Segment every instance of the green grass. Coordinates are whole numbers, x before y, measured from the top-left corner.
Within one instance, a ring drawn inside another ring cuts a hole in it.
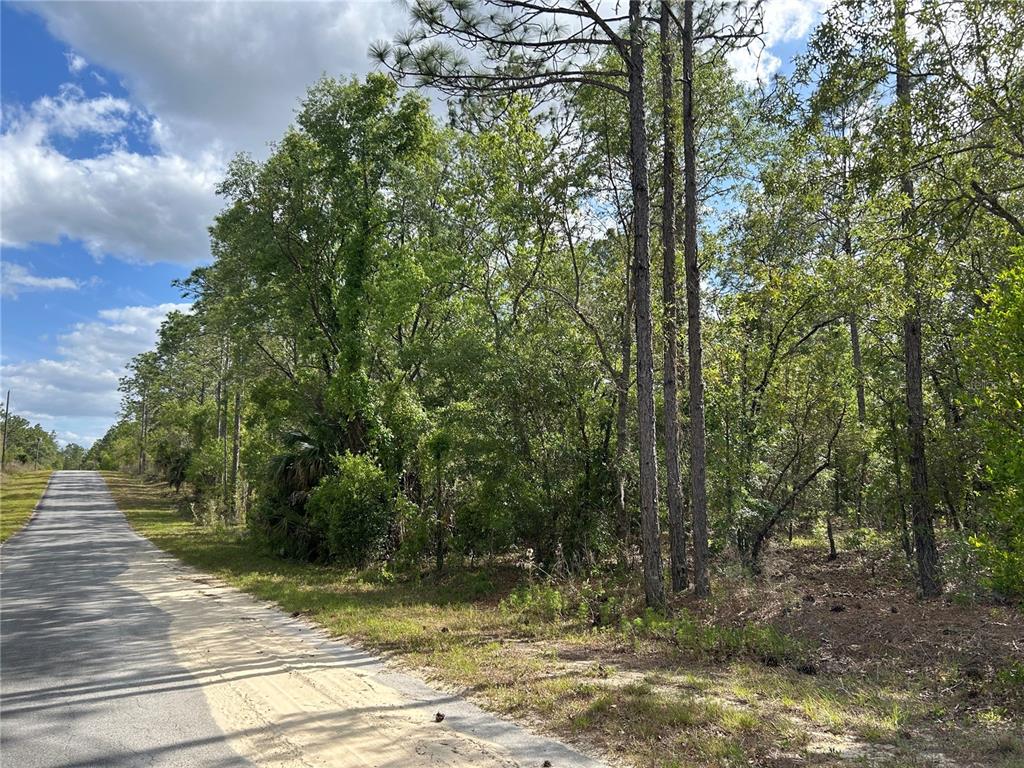
[[[133,527],[161,548],[243,590],[304,616],[329,630],[426,672],[443,686],[468,693],[494,711],[545,724],[549,731],[614,756],[614,761],[641,766],[694,766],[773,765],[772,754],[815,752],[815,734],[834,734],[866,745],[887,745],[910,765],[915,751],[906,734],[926,726],[933,706],[904,673],[876,679],[855,675],[800,674],[809,646],[759,625],[715,626],[684,610],[669,620],[610,601],[605,593],[587,609],[582,586],[526,585],[519,569],[500,566],[452,573],[440,581],[430,574],[404,581],[371,569],[363,573],[278,559],[237,528],[201,526],[176,510],[175,497],[163,488],[122,475],[105,474],[112,493]],[[1000,734],[1013,730],[990,714],[985,747],[1007,768],[1020,758],[1018,741]],[[979,723],[970,723],[949,746],[954,753],[975,750]],[[613,621],[593,606],[615,606]],[[812,765],[835,764],[809,755]]]
[[[26,524],[45,489],[52,470],[40,470],[21,473],[4,474],[0,479],[0,542],[6,541]]]

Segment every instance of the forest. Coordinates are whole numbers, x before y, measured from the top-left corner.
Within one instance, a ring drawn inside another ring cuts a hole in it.
[[[1024,4],[1015,0],[835,0],[790,74],[751,88],[734,78],[733,52],[759,46],[762,4],[695,0],[598,4],[552,0],[412,0],[406,33],[370,48],[378,71],[362,79],[325,78],[310,86],[291,126],[262,161],[239,154],[218,189],[225,206],[210,226],[210,259],[178,284],[192,310],[168,316],[154,348],[135,357],[123,382],[121,419],[88,451],[84,465],[157,477],[174,489],[183,512],[205,526],[235,526],[279,557],[421,578],[493,562],[514,562],[549,576],[624,580],[648,609],[664,614],[684,593],[697,603],[714,594],[722,573],[737,570],[756,580],[771,549],[812,537],[828,563],[852,542],[868,541],[901,564],[907,588],[928,599],[945,593],[1014,602],[1024,594]]]
[[[10,471],[15,473],[32,469],[63,469],[74,470],[83,468],[87,453],[86,449],[73,441],[60,446],[56,433],[47,431],[38,423],[33,425],[29,420],[16,414],[9,405],[0,411],[0,432],[3,436],[2,471]]]

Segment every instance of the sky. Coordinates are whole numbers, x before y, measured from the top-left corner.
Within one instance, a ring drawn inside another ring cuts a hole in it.
[[[360,76],[374,68],[366,52],[373,41],[391,38],[406,26],[404,10],[393,0],[337,0],[333,2],[3,2],[0,12],[0,390],[11,389],[11,411],[56,432],[59,441],[91,445],[116,420],[120,401],[117,384],[130,357],[151,347],[167,312],[188,309],[172,282],[209,260],[208,227],[222,204],[214,192],[232,155],[244,151],[262,159],[292,120],[300,97],[321,75]],[[786,68],[817,21],[826,0],[765,0],[765,50],[757,57],[740,52],[732,59],[739,79],[750,83]]]

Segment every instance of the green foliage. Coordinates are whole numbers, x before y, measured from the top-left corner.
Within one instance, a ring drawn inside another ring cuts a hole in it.
[[[416,571],[432,546],[432,527],[429,514],[424,513],[408,499],[400,495],[394,499],[396,528],[400,531],[398,547],[394,557],[397,568],[405,572]]]
[[[573,620],[586,627],[618,627],[623,617],[623,604],[621,598],[615,594],[602,582],[588,578],[578,582],[530,584],[517,590],[501,601],[499,607],[505,614],[525,623],[538,623],[564,620]]]
[[[217,491],[221,474],[223,469],[223,457],[218,444],[214,442],[207,444],[191,458],[186,473],[186,478],[199,496],[209,496]]]
[[[1017,689],[1024,693],[1024,662],[1012,664],[998,671],[996,675],[997,681],[1005,686]]]
[[[806,645],[770,626],[751,623],[736,627],[721,626],[704,622],[685,609],[676,616],[667,618],[649,610],[628,623],[629,630],[635,635],[671,638],[681,649],[697,658],[720,661],[743,657],[756,660],[768,666],[791,666],[798,669],[804,668],[810,670]]]
[[[13,412],[9,414],[0,411],[0,428],[6,429],[7,438],[5,460],[7,464],[19,464],[36,468],[62,468],[63,454],[57,443],[55,433],[48,432],[39,424],[32,425],[28,420]]]
[[[86,464],[88,468],[109,471],[122,471],[135,469],[137,465],[139,434],[138,426],[131,420],[121,420],[109,429],[102,438],[94,443],[89,450],[86,457]]]
[[[61,460],[61,464],[60,468],[64,470],[79,470],[85,468],[86,458],[86,449],[76,443],[70,443],[60,449]]]
[[[544,94],[560,101],[554,110],[523,92],[453,101],[446,126],[435,120],[423,98],[374,73],[364,80],[324,78],[309,89],[290,128],[265,159],[235,157],[219,190],[226,204],[211,228],[213,260],[178,283],[193,309],[167,317],[155,349],[135,357],[123,382],[122,420],[88,453],[87,465],[156,472],[217,519],[245,521],[255,538],[283,557],[381,567],[390,575],[520,557],[565,581],[508,598],[511,613],[612,626],[623,614],[620,593],[579,579],[635,555],[639,503],[636,399],[634,208],[627,103],[588,83]],[[957,555],[965,594],[976,594],[977,573],[1004,596],[1020,592],[1022,514],[1020,242],[1022,119],[1019,12],[995,3],[925,3],[912,40],[894,32],[893,5],[879,0],[836,0],[790,83],[780,79],[766,101],[736,83],[725,57],[699,50],[694,75],[708,490],[713,561],[738,559],[755,572],[781,531],[811,532],[820,546],[829,521],[843,551],[855,550],[867,570],[912,545],[904,321],[921,314],[924,434],[928,471],[925,517],[935,518],[943,555]],[[658,79],[644,83],[650,114],[651,199],[655,209],[663,192]],[[700,637],[700,628],[680,623],[684,643],[703,653],[751,652],[770,637]],[[894,52],[918,71],[909,105],[891,99]],[[671,310],[652,293],[656,337]],[[619,67],[610,47],[586,66]],[[644,53],[653,73],[661,51],[652,37]]]
[[[394,488],[382,470],[369,458],[361,455],[343,454],[336,459],[336,473],[324,478],[310,494],[307,504],[308,513],[313,526],[323,537],[328,555],[331,559],[348,566],[362,567],[385,550],[387,545],[386,538],[395,520]]]
[[[521,588],[500,602],[500,609],[507,614],[512,615],[526,622],[550,622],[562,619],[568,608],[568,602],[559,589],[555,585],[539,584],[535,584]]]
[[[991,588],[1005,596],[1024,598],[1024,262],[1000,275],[993,289],[984,296],[983,308],[975,315],[970,359],[979,385],[973,405],[979,419],[984,443],[983,462],[985,477],[991,488],[992,514],[984,523],[981,531],[970,540],[986,573],[986,579]],[[1024,260],[1024,248],[1017,248],[1016,254]]]

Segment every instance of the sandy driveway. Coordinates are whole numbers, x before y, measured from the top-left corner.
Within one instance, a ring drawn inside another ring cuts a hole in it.
[[[134,533],[117,510],[101,478],[96,473],[56,472],[35,520],[2,550],[2,747],[5,766],[177,765],[186,766],[543,766],[599,766],[557,742],[534,735],[392,669],[370,655],[330,639],[315,628],[187,568]],[[441,724],[434,721],[438,710],[446,716]]]

